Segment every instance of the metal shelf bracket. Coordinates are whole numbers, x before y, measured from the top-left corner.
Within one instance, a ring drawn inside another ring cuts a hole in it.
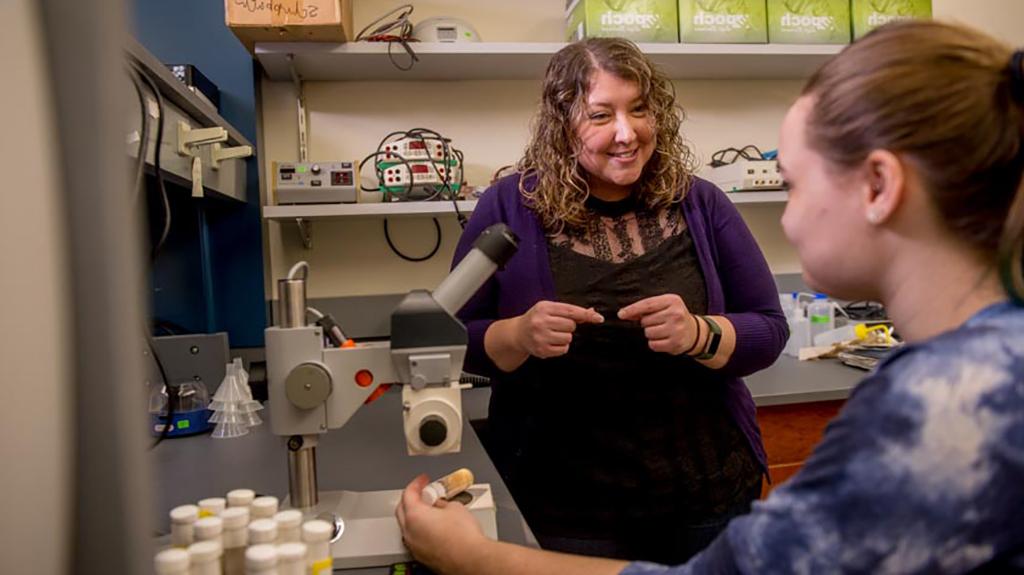
[[[312,244],[313,238],[312,227],[313,223],[312,220],[301,218],[295,218],[300,238],[305,249],[312,249]]]

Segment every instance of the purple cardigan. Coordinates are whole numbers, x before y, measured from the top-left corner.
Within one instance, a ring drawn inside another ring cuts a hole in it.
[[[787,323],[781,309],[774,280],[762,253],[735,207],[722,191],[709,182],[696,177],[681,206],[707,283],[707,308],[709,314],[726,316],[736,328],[736,348],[728,363],[717,371],[727,386],[727,402],[730,412],[748,440],[760,463],[766,467],[766,460],[751,393],[741,378],[771,365],[782,351],[788,336]],[[481,197],[459,241],[454,258],[455,265],[469,252],[476,237],[491,224],[502,222],[510,226],[520,241],[518,252],[467,303],[458,314],[468,329],[469,339],[465,368],[470,372],[493,377],[501,373],[485,353],[483,341],[485,332],[493,321],[523,314],[540,300],[555,300],[556,292],[549,262],[546,236],[537,216],[525,203],[518,189],[519,174],[502,178]]]

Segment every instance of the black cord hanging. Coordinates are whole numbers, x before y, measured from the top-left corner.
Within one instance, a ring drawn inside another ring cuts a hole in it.
[[[436,241],[434,247],[427,255],[420,257],[415,257],[409,256],[401,252],[394,244],[389,233],[388,220],[385,218],[383,223],[385,238],[390,249],[403,260],[411,262],[420,262],[428,260],[434,256],[440,248],[442,235],[440,224],[437,218],[432,218],[435,227],[436,235]]]

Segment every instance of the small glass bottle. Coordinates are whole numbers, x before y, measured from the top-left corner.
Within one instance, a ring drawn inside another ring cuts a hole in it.
[[[175,548],[163,550],[156,554],[154,561],[155,571],[156,575],[189,575],[190,563],[189,553],[185,549]]]
[[[333,526],[324,520],[312,520],[303,524],[302,529],[303,542],[307,545],[307,560],[310,568],[309,575],[331,575],[333,567],[330,545],[330,540],[333,534]]]
[[[250,516],[252,520],[265,518],[270,519],[278,512],[279,505],[278,498],[271,496],[262,496],[254,499],[250,506]]]
[[[307,555],[307,546],[303,543],[285,543],[277,546],[278,566],[278,575],[306,575]]]
[[[171,510],[169,514],[170,518],[171,532],[171,545],[175,547],[186,548],[195,541],[194,534],[194,523],[199,517],[199,507],[190,504],[176,507]]]
[[[251,522],[248,526],[248,545],[267,544],[275,544],[278,536],[277,529],[277,523],[272,519],[258,519]]]
[[[198,504],[200,511],[200,517],[213,516],[218,516],[226,509],[226,498],[215,497],[213,498],[207,498],[199,501]]]
[[[199,541],[189,546],[188,551],[190,562],[190,575],[222,575],[221,565],[222,547],[220,543],[216,541]]]
[[[834,328],[834,307],[825,294],[816,294],[813,301],[808,305],[808,317],[810,324],[810,339],[813,342],[818,334],[830,331]]]
[[[245,556],[245,575],[278,575],[277,564],[277,551],[274,545],[264,544],[260,544],[247,548]]]
[[[244,575],[245,569],[245,550],[248,538],[249,507],[230,507],[219,517],[223,521],[224,571],[225,575]]]
[[[445,476],[438,479],[424,487],[422,494],[423,501],[432,506],[438,499],[444,498],[448,499],[467,489],[473,484],[474,478],[472,473],[469,469],[461,468]]]
[[[244,507],[248,508],[255,499],[255,492],[250,489],[236,489],[227,493],[227,502],[228,508],[240,507]]]
[[[274,520],[277,524],[277,543],[301,542],[301,528],[303,520],[303,515],[301,511],[293,509],[278,512],[274,517]]]

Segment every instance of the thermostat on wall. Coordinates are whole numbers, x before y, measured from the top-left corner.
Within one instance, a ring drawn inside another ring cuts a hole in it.
[[[441,42],[445,43],[466,42],[480,42],[480,36],[472,25],[462,19],[450,17],[435,17],[422,21],[413,28],[413,37],[422,42]]]

